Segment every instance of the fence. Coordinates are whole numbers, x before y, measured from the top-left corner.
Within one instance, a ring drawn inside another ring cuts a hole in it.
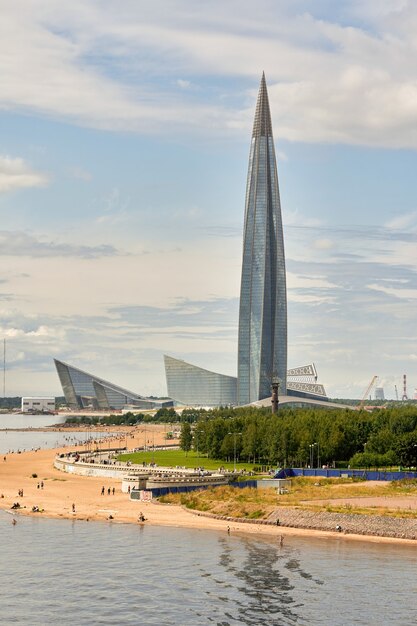
[[[388,481],[407,479],[417,479],[417,471],[397,471],[381,470],[347,469],[315,469],[293,468],[280,469],[273,477],[277,479],[305,476],[308,477],[345,478],[359,478],[365,480]]]

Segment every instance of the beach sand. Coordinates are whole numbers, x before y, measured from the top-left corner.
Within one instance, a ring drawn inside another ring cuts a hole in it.
[[[54,458],[57,453],[69,451],[65,448],[60,448],[6,455],[6,462],[0,456],[0,492],[4,497],[0,498],[0,509],[10,510],[13,503],[18,501],[23,508],[18,510],[17,515],[32,515],[72,519],[82,521],[107,521],[107,523],[137,523],[139,512],[143,512],[146,518],[146,524],[212,530],[227,532],[229,526],[232,533],[242,533],[276,537],[278,541],[281,535],[285,537],[297,536],[323,538],[331,538],[335,540],[364,541],[376,543],[396,543],[417,545],[413,540],[357,535],[346,535],[334,532],[243,523],[216,519],[197,515],[175,505],[165,505],[154,502],[148,503],[130,500],[127,494],[121,493],[121,480],[78,476],[61,472],[53,467]],[[164,444],[164,425],[146,425],[146,436],[154,439],[155,445]],[[144,444],[144,427],[139,427],[129,434],[128,441],[129,449]],[[41,513],[32,513],[33,505],[45,510]],[[107,490],[115,488],[115,494],[107,495]],[[17,492],[22,489],[24,494],[21,498]],[[125,437],[120,440],[120,445],[124,445]],[[44,488],[37,487],[43,480]],[[105,495],[100,494],[104,485]],[[113,516],[113,520],[109,521],[109,515]],[[75,513],[71,510],[74,503]],[[37,478],[32,478],[32,474],[36,474]]]

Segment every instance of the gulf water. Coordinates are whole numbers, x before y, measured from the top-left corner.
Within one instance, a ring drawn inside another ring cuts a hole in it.
[[[286,537],[281,548],[276,541],[219,532],[108,523],[17,517],[17,524],[13,527],[11,514],[0,513],[1,560],[0,575],[0,623],[34,625],[186,625],[247,626],[282,625],[377,626],[388,625],[415,626],[417,619],[417,553],[415,547],[356,543],[337,538],[333,540]]]
[[[0,455],[13,451],[15,452],[29,450],[36,448],[50,448],[83,443],[92,436],[88,430],[77,432],[60,431],[46,432],[26,431],[4,430],[7,429],[22,429],[39,428],[64,423],[66,416],[48,415],[31,415],[9,414],[0,414]],[[100,438],[106,436],[105,432],[101,433],[94,430],[93,438]]]
[[[201,625],[228,626],[241,624],[250,626],[289,625],[370,626],[389,625],[414,626],[417,622],[417,546],[388,545],[346,541],[342,537],[333,540],[286,537],[282,548],[275,541],[208,531],[34,518],[16,517],[18,523],[13,527],[11,514],[0,512],[0,624],[51,625],[104,625],[108,624],[197,626]],[[0,452],[6,452],[13,438],[15,448],[45,447],[65,443],[69,433],[2,432],[0,436]],[[0,415],[0,428],[27,428],[57,423],[57,416],[10,416]],[[83,441],[89,433],[74,433]]]

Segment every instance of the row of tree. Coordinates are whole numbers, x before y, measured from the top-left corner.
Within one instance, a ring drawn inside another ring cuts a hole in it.
[[[417,466],[417,407],[411,406],[397,407],[372,412],[335,409],[282,409],[274,415],[267,409],[246,408],[224,409],[201,413],[196,418],[192,427],[188,421],[183,421],[181,431],[181,447],[185,450],[193,449],[212,458],[228,460],[236,459],[249,464],[266,464],[276,466],[336,465],[358,467],[388,466],[392,465]]]

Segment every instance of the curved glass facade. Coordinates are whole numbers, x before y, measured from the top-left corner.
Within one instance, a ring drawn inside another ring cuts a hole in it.
[[[281,209],[276,162],[268,97],[265,79],[263,74],[259,91],[252,136],[247,181],[239,322],[238,365],[238,405],[247,404],[270,396],[272,375],[280,377],[280,392],[286,394],[287,348],[287,310],[285,261]]]
[[[111,383],[58,360],[54,359],[55,364],[65,397],[67,405],[72,409],[76,410],[86,408],[105,410],[118,410],[122,409],[127,405],[132,405],[140,409],[148,409],[159,408],[162,406],[172,406],[172,401],[161,401],[145,398]]]
[[[188,406],[217,406],[236,405],[237,397],[237,378],[212,372],[178,359],[165,355],[164,356],[165,367],[168,391],[169,396],[179,402]]]

